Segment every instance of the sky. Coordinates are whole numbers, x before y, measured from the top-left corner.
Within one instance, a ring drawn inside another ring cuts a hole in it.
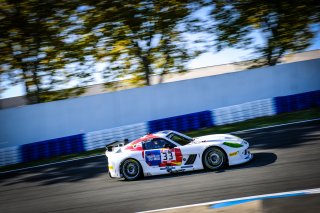
[[[231,48],[222,51],[218,53],[206,53],[190,61],[187,68],[191,69],[210,66],[229,63],[241,61],[245,60],[247,55],[251,52],[247,50],[243,50],[231,49]],[[18,85],[10,88],[1,94],[0,99],[8,98],[10,97],[21,96],[25,94],[24,88],[22,85]],[[97,76],[95,77],[96,81],[91,84],[94,84],[100,83],[103,81]],[[97,70],[101,69],[104,65],[97,65]]]
[[[252,50],[249,49],[245,50],[241,49],[227,48],[222,51],[218,52],[211,52],[205,53],[190,61],[187,67],[190,69],[198,68],[231,63],[242,61],[250,59],[251,53]],[[18,85],[12,87],[8,89],[0,95],[0,99],[8,98],[12,97],[21,96],[25,94],[24,88],[22,85]],[[312,45],[305,51],[320,49],[320,32],[313,40]],[[92,84],[97,84],[103,81],[97,74],[95,77],[96,81],[92,82]],[[261,39],[258,35],[254,37],[257,41],[257,43],[261,43]],[[96,66],[98,70],[104,66],[98,63]]]

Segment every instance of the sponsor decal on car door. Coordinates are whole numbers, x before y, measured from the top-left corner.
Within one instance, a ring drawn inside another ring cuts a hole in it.
[[[161,162],[161,151],[159,150],[147,150],[146,149],[144,157],[145,156],[146,163],[150,166],[160,166]]]
[[[149,166],[157,166],[161,167],[172,166],[180,166],[182,162],[182,154],[180,148],[172,148],[174,149],[162,148],[164,149],[150,150],[146,150],[144,155],[146,162]]]
[[[161,149],[161,162],[160,167],[171,166],[180,166],[182,162],[182,154],[180,148],[174,148],[172,149]]]

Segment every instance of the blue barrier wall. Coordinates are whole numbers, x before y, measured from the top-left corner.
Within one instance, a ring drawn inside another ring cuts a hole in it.
[[[161,119],[150,121],[148,122],[149,132],[155,132],[163,130],[170,130],[183,131],[196,130],[201,128],[213,126],[214,124],[212,117],[211,111],[204,111],[200,112],[188,114],[177,116]]]
[[[291,112],[320,106],[320,91],[313,91],[305,93],[297,94],[286,96],[275,97],[274,99],[275,103],[276,111],[277,114],[288,112]],[[320,83],[320,78],[319,80],[319,85]]]
[[[248,102],[236,105],[193,113],[154,120],[144,123],[133,124],[119,127],[70,136],[26,144],[19,146],[11,147],[0,149],[0,166],[22,162],[26,162],[81,152],[87,150],[91,150],[104,147],[103,146],[116,140],[123,140],[126,138],[133,140],[144,135],[148,132],[156,132],[161,130],[170,129],[178,131],[184,131],[195,130],[216,125],[221,125],[238,122],[258,117],[267,116],[311,108],[320,106],[320,90],[308,92],[286,96],[281,96],[270,99],[257,100],[252,102]]]
[[[43,159],[46,159],[59,156],[65,155],[82,152],[85,151],[84,147],[83,138],[83,134],[78,134],[80,135],[77,135],[66,137],[48,140],[34,143],[25,144],[20,147],[20,151],[21,159],[22,162],[26,162]]]
[[[280,65],[213,76],[181,81],[103,94],[46,103],[26,106],[15,108],[0,110],[0,148],[3,148],[68,136],[139,123],[143,123],[154,120],[231,106],[249,102],[281,96],[285,96],[312,91],[320,90],[320,59]]]

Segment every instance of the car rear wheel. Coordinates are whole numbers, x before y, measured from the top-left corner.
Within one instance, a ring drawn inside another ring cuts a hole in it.
[[[121,172],[123,176],[126,180],[135,180],[139,179],[142,175],[142,170],[141,166],[137,160],[133,159],[126,159],[122,164],[121,168]]]
[[[217,170],[224,167],[227,161],[225,153],[219,148],[215,147],[210,147],[204,152],[203,157],[203,164],[206,169],[213,170]]]

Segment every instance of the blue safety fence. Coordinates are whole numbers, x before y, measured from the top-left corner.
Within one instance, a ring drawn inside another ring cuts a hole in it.
[[[235,105],[219,108],[213,109],[212,112],[213,119],[215,120],[215,125],[219,126],[220,125],[224,125],[233,123],[240,122],[250,119],[266,116],[271,116],[276,114],[274,107],[274,102],[272,98],[268,98],[270,99],[265,99],[253,101]]]
[[[283,113],[290,112],[307,109],[314,107],[319,107],[320,105],[320,91],[318,90],[319,91],[314,91],[303,93],[286,96],[275,97],[274,100],[274,104],[276,109],[276,113],[278,114]]]
[[[54,139],[38,142],[27,144],[20,146],[20,152],[22,157],[21,158],[22,162],[27,162],[36,160],[45,159],[53,157],[65,155],[82,152],[85,151],[84,147],[83,138],[83,134],[78,134],[80,135],[76,135],[65,137]]]
[[[104,147],[107,144],[118,140],[120,141],[126,139],[133,140],[144,135],[148,132],[155,132],[168,129],[182,132],[219,125],[234,123],[258,117],[267,116],[311,108],[320,106],[320,90],[303,93],[253,101],[231,106],[228,106],[200,112],[159,119],[146,122],[111,128],[65,137],[11,147],[4,148],[0,149],[0,166],[49,158],[91,150]]]
[[[215,125],[211,114],[211,111],[203,111],[201,112],[200,112],[188,114],[177,116],[161,119],[150,121],[148,122],[149,132],[155,132],[167,129],[179,131],[185,131],[194,130]]]
[[[9,147],[0,149],[0,166],[15,164],[21,162],[21,157],[19,148],[21,148],[18,146],[11,146],[13,147]]]
[[[147,134],[148,130],[147,128],[147,124],[143,122],[144,123],[140,123],[122,126],[106,129],[90,132],[85,134],[84,139],[85,150],[93,150],[99,148],[101,148],[107,145],[116,141],[124,141],[124,139],[129,139],[127,140],[131,141],[140,137],[146,134]]]

